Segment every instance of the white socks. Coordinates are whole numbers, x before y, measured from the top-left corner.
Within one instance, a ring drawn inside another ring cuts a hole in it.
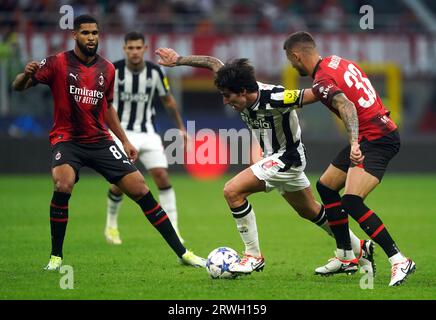
[[[398,253],[389,258],[389,262],[390,262],[392,266],[397,263],[404,262],[405,259],[406,261],[406,257],[400,252],[398,252]]]
[[[119,196],[114,194],[110,191],[108,192],[107,209],[107,216],[106,227],[117,229],[118,227],[117,221],[118,219],[119,209],[120,209],[123,196]]]
[[[259,244],[258,234],[255,214],[251,206],[248,201],[240,207],[236,208],[231,208],[232,213],[237,225],[237,228],[240,234],[241,238],[245,245],[245,253],[257,257],[261,256]]]
[[[167,214],[173,226],[177,233],[179,233],[178,228],[178,219],[176,203],[176,197],[174,189],[171,186],[169,189],[161,190],[159,190],[159,200],[162,207]]]

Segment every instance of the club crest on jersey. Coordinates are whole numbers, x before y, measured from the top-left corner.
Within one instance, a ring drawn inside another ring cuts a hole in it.
[[[55,156],[55,160],[57,161],[61,159],[61,154],[62,153],[58,152],[57,153]]]
[[[97,83],[101,86],[103,86],[104,82],[104,78],[102,72],[99,77],[99,82]]]
[[[44,59],[40,62],[39,67],[41,68],[45,65],[47,60],[45,59]]]

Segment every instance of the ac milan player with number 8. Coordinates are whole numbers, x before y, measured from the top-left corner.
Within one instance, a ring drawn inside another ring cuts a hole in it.
[[[337,244],[336,256],[325,265],[315,270],[315,274],[329,275],[343,272],[344,269],[356,268],[357,261],[351,248],[348,230],[348,215],[352,216],[366,233],[385,251],[392,266],[390,286],[400,285],[416,268],[415,263],[400,252],[378,215],[364,204],[364,199],[381,181],[390,160],[399,152],[400,140],[397,126],[389,116],[389,112],[385,107],[365,74],[357,64],[337,56],[320,57],[313,38],[308,32],[297,32],[290,35],[283,44],[288,59],[301,76],[310,75],[314,79],[312,89],[314,100],[319,100],[324,104],[342,120],[346,127],[350,144],[341,151],[323,174],[317,183],[317,189],[324,204],[331,229],[335,236]],[[342,199],[338,191],[345,187]]]
[[[34,61],[27,63],[24,72],[17,75],[12,87],[19,92],[40,83],[48,85],[52,92],[54,100],[54,124],[50,134],[50,140],[52,147],[52,174],[54,185],[54,191],[50,207],[50,219],[52,246],[51,257],[45,270],[58,270],[62,263],[63,255],[62,251],[68,218],[68,204],[74,185],[78,181],[80,169],[84,166],[91,167],[102,175],[111,183],[116,185],[139,205],[146,217],[161,234],[172,249],[183,263],[197,267],[205,267],[205,259],[198,257],[182,245],[166,213],[155,200],[145,183],[144,178],[132,163],[137,157],[137,151],[129,141],[120,125],[117,113],[112,105],[115,71],[114,65],[97,54],[99,33],[97,21],[92,16],[84,15],[75,18],[73,34],[75,45],[74,50],[63,52],[43,60],[39,65]],[[112,139],[107,129],[106,124],[120,140],[129,160]]]

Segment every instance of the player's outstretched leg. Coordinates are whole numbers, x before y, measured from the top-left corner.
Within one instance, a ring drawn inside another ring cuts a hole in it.
[[[119,188],[112,184],[108,191],[107,208],[107,216],[105,229],[104,233],[107,243],[111,244],[118,245],[122,244],[122,242],[118,228],[118,217],[123,197],[123,193]]]
[[[143,178],[138,170],[123,177],[116,185],[122,190],[140,206],[142,211],[152,225],[156,228],[183,263],[196,267],[205,267],[206,263],[205,259],[195,255],[184,247],[176,233],[166,213],[155,199],[146,186]]]
[[[247,168],[226,183],[224,190],[224,196],[229,206],[236,223],[238,231],[245,246],[244,254],[239,263],[232,264],[229,268],[230,272],[242,274],[249,274],[254,271],[260,271],[264,269],[265,261],[260,250],[256,218],[254,211],[247,198],[250,194],[262,191],[265,191],[265,182],[258,179],[254,174],[251,168]]]
[[[416,265],[412,260],[407,258],[401,253],[381,220],[376,213],[367,207],[364,203],[361,197],[354,195],[347,194],[343,196],[342,205],[359,224],[362,229],[383,249],[388,257],[392,267],[391,272],[391,277],[390,286],[396,286],[404,282],[409,275],[415,271]]]
[[[247,200],[242,206],[235,208],[231,208],[232,214],[235,219],[237,226],[237,228],[244,243],[245,247],[245,251],[243,256],[238,264],[233,264],[229,267],[229,271],[236,273],[241,273],[248,274],[254,271],[260,271],[264,269],[265,261],[260,251],[257,227],[255,214],[250,203]]]

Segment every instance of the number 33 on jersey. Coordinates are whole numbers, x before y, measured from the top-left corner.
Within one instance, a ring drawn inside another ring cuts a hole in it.
[[[333,55],[320,60],[315,68],[313,76],[314,80],[312,90],[315,96],[333,112],[340,118],[339,112],[332,106],[332,98],[337,94],[344,93],[349,100],[354,103],[356,108],[359,122],[359,142],[363,137],[370,141],[379,138],[396,129],[397,127],[389,117],[390,112],[385,108],[367,76],[357,64],[337,56]]]

